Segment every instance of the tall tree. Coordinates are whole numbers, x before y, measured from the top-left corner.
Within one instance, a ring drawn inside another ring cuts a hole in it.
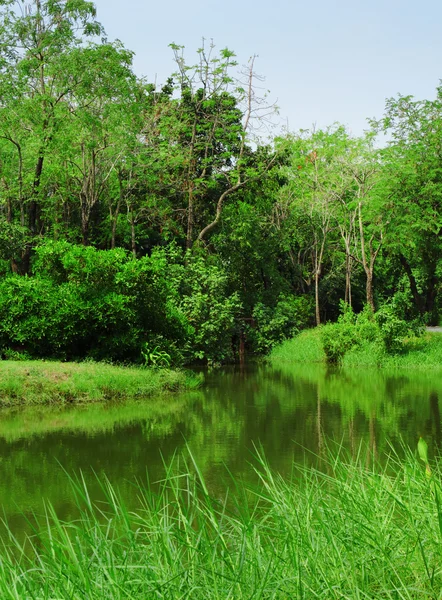
[[[75,88],[83,84],[84,71],[73,77],[66,69],[66,52],[80,47],[83,40],[102,34],[102,28],[95,19],[96,13],[93,3],[82,0],[69,1],[57,0],[35,0],[18,6],[13,0],[2,0],[0,18],[0,135],[16,147],[21,193],[19,197],[19,209],[24,211],[31,236],[38,234],[40,208],[43,200],[42,183],[45,162],[54,142],[60,121],[69,113],[68,101]],[[23,271],[29,270],[30,245],[23,256]],[[82,38],[77,37],[78,32],[82,32]]]
[[[189,248],[196,242],[201,243],[219,224],[226,199],[240,189],[264,176],[274,161],[274,157],[268,154],[263,162],[255,157],[250,145],[253,122],[261,110],[268,111],[269,107],[260,106],[256,99],[254,83],[256,77],[253,57],[243,78],[236,76],[233,70],[237,65],[234,53],[227,49],[222,49],[217,56],[212,43],[208,49],[204,46],[198,50],[199,62],[191,67],[185,63],[182,46],[172,45],[178,69],[177,76],[180,95],[177,105],[178,141],[183,153],[181,180],[181,192],[186,202],[186,243]]]
[[[283,145],[289,143],[291,158],[290,165],[282,168],[288,180],[288,184],[282,191],[283,195],[291,194],[292,210],[303,213],[308,217],[309,234],[303,236],[311,262],[311,277],[314,283],[315,307],[315,317],[317,326],[321,323],[320,290],[320,280],[323,272],[330,234],[336,227],[336,217],[337,207],[343,200],[349,186],[348,178],[345,173],[343,160],[348,150],[349,137],[343,126],[335,126],[325,130],[302,131],[297,135],[282,141]]]
[[[373,124],[377,131],[381,130],[389,135],[390,140],[382,155],[382,160],[385,184],[385,195],[389,205],[394,233],[389,242],[389,250],[397,257],[409,280],[411,293],[417,310],[421,315],[428,315],[428,319],[434,324],[438,323],[437,294],[440,283],[440,271],[442,260],[442,87],[437,87],[435,100],[415,100],[411,95],[388,99],[384,118]]]

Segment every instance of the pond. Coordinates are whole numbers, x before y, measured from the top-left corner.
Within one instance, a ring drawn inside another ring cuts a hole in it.
[[[254,477],[252,466],[257,448],[262,448],[271,466],[284,475],[290,472],[293,463],[314,460],[332,440],[344,444],[353,455],[362,447],[367,461],[375,457],[382,461],[395,448],[401,453],[405,444],[414,450],[420,435],[426,438],[432,457],[438,453],[442,441],[439,400],[442,396],[442,379],[436,374],[406,371],[360,370],[348,371],[330,370],[318,365],[282,365],[276,366],[255,366],[217,370],[206,373],[202,387],[196,391],[137,403],[3,410],[0,421],[0,502],[9,527],[18,534],[26,529],[26,519],[42,512],[44,502],[50,501],[61,518],[68,519],[76,517],[68,475],[83,473],[93,496],[100,497],[99,480],[104,474],[121,492],[128,506],[135,501],[136,491],[133,485],[134,479],[157,481],[164,475],[164,466],[189,447],[212,492],[222,493],[227,483],[227,470],[247,481]]]

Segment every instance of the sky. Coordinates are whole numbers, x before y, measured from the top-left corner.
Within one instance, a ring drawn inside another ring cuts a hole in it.
[[[246,64],[252,55],[257,55],[254,70],[266,79],[261,85],[270,91],[269,99],[279,106],[279,123],[293,132],[313,127],[324,128],[336,122],[344,124],[352,134],[359,135],[368,127],[367,118],[382,118],[386,98],[412,94],[417,99],[433,99],[442,75],[442,0],[365,0],[276,0],[265,2],[261,0],[185,0],[94,0],[100,21],[106,29],[109,40],[118,39],[129,49],[135,52],[134,67],[136,73],[160,84],[175,70],[170,43],[184,45],[187,63],[193,64],[203,38],[220,49],[227,47],[235,52],[240,65]]]

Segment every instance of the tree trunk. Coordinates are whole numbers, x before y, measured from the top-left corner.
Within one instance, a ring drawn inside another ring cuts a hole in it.
[[[245,335],[243,331],[240,332],[239,349],[239,356],[240,366],[244,368],[245,360]]]
[[[136,258],[137,255],[136,250],[136,245],[135,226],[135,222],[133,209],[131,206],[130,213],[131,217],[130,221],[131,227],[131,247],[134,258]]]
[[[34,179],[33,186],[33,192],[31,201],[29,207],[29,211],[28,215],[29,219],[29,228],[32,235],[36,235],[37,225],[36,226],[37,219],[37,211],[38,205],[37,200],[37,196],[40,185],[43,168],[44,161],[44,157],[41,153],[37,162]]]
[[[116,237],[116,230],[118,218],[120,210],[124,195],[124,192],[122,182],[122,175],[120,170],[118,174],[119,188],[119,195],[117,204],[114,213],[112,213],[112,205],[110,200],[109,202],[110,216],[112,224],[111,233],[111,249],[115,249]]]
[[[192,247],[193,241],[193,232],[194,214],[193,193],[193,189],[189,189],[188,204],[187,225],[186,248],[189,249]]]
[[[37,161],[34,178],[32,196],[29,206],[28,213],[28,225],[31,235],[35,237],[37,230],[37,218],[38,206],[37,197],[40,185],[44,162],[44,156],[41,150]],[[29,274],[30,270],[30,260],[33,242],[27,244],[22,255],[22,268],[23,274]]]
[[[437,293],[437,288],[438,278],[434,271],[427,285],[427,291],[425,305],[425,312],[430,315],[430,325],[438,326],[438,315],[437,310],[435,304]]]
[[[345,270],[346,268],[346,279],[345,296],[344,301],[350,306],[352,306],[352,302],[351,281],[351,272],[352,266],[350,254],[346,253]]]
[[[89,246],[89,232],[90,210],[90,206],[87,198],[84,193],[80,193],[81,217],[82,242],[83,246]]]
[[[82,217],[82,242],[83,246],[88,246],[89,244],[89,219],[85,217],[84,220]]]
[[[373,272],[371,269],[367,269],[366,272],[366,295],[367,303],[371,308],[374,313],[375,311],[374,299],[373,286]]]
[[[320,315],[319,294],[319,274],[318,270],[316,270],[314,280],[315,278],[315,312],[316,324],[318,327],[321,323]]]
[[[401,252],[399,258],[401,264],[409,280],[411,290],[416,308],[421,316],[425,311],[423,300],[418,290],[416,280],[414,276],[410,265],[407,260]]]

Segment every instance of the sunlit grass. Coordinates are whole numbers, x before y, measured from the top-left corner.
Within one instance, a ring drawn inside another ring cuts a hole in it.
[[[163,369],[124,367],[98,363],[64,363],[48,361],[0,361],[0,405],[9,406],[24,404],[41,404],[75,402],[91,402],[120,399],[134,399],[145,398],[164,391],[172,391],[189,387],[195,387],[198,383],[198,378],[182,371]]]
[[[308,363],[317,362],[325,362],[325,356],[320,337],[320,329],[316,328],[303,331],[293,338],[283,342],[272,350],[270,357],[270,361],[282,361]]]
[[[412,338],[406,340],[403,351],[396,354],[388,354],[380,350],[375,343],[363,343],[349,351],[344,357],[341,365],[350,367],[355,366],[393,368],[409,368],[426,370],[442,369],[442,334],[438,333],[426,333],[424,336]]]
[[[82,479],[70,481],[81,517],[71,522],[61,522],[50,505],[34,525],[34,534],[22,545],[11,535],[0,552],[0,597],[12,599],[33,598],[117,599],[124,598],[190,598],[194,599],[259,598],[396,599],[439,598],[442,582],[441,544],[442,540],[441,473],[436,465],[432,465],[431,476],[425,473],[425,466],[409,454],[403,463],[393,457],[384,468],[364,468],[365,460],[349,459],[338,451],[322,459],[320,469],[294,468],[291,479],[286,480],[271,470],[262,456],[257,456],[255,466],[261,484],[255,489],[248,489],[232,478],[224,497],[213,497],[192,457],[184,464],[165,468],[164,479],[155,485],[137,483],[138,507],[130,512],[120,494],[104,479],[102,485],[106,503],[94,504]]]
[[[343,358],[341,366],[350,367],[400,368],[429,370],[442,369],[442,333],[434,333],[430,332],[421,337],[416,337],[406,340],[403,351],[396,354],[389,354],[376,342],[363,342],[348,351]],[[320,338],[320,328],[303,331],[295,337],[282,343],[273,349],[269,357],[271,362],[322,363],[326,361]]]

